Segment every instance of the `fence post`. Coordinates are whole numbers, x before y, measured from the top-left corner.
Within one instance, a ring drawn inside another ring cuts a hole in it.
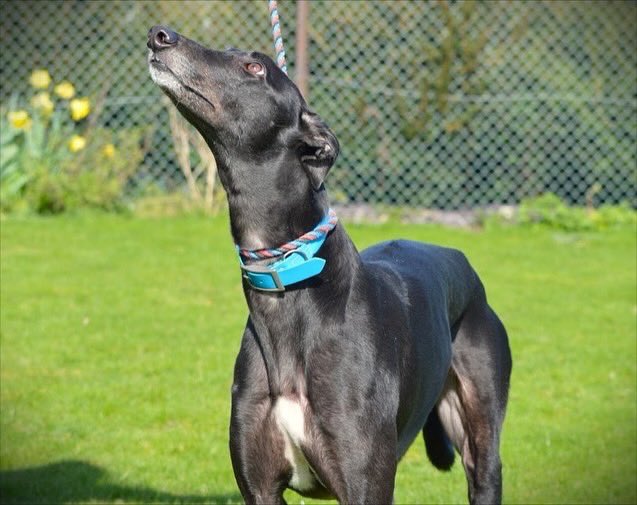
[[[310,3],[308,0],[299,0],[297,4],[296,29],[296,41],[295,70],[295,81],[301,93],[306,100],[309,100],[309,70],[308,47],[308,26]]]

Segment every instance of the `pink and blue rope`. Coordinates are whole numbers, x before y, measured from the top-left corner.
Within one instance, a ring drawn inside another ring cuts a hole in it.
[[[277,257],[299,248],[303,244],[316,240],[328,234],[336,226],[338,219],[334,211],[330,208],[329,213],[329,218],[327,222],[319,225],[311,231],[294,240],[284,244],[276,248],[266,248],[257,250],[239,249],[239,254],[246,259],[265,259]]]
[[[284,244],[276,248],[266,248],[257,250],[239,249],[239,254],[246,259],[266,259],[280,256],[297,249],[304,244],[318,239],[328,234],[336,226],[338,219],[334,211],[330,208],[328,221],[324,224],[319,225],[311,231],[294,240]],[[287,75],[287,68],[277,4],[277,0],[268,0],[268,4],[277,64],[282,71]]]
[[[276,62],[280,69],[287,75],[287,68],[285,54],[278,11],[277,2],[276,0],[269,0],[268,5],[270,16],[270,20],[272,28],[272,34],[276,55]]]

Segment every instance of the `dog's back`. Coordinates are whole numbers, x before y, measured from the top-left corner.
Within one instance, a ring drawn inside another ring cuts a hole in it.
[[[442,297],[447,307],[448,324],[452,326],[460,316],[472,298],[483,292],[481,281],[463,253],[458,250],[426,243],[404,240],[391,240],[374,245],[362,251],[361,256],[364,264],[370,266],[373,270],[378,267],[391,271],[402,279],[408,289],[422,291],[427,299]]]
[[[441,394],[451,366],[452,346],[459,319],[472,302],[485,300],[482,284],[463,253],[457,250],[424,243],[405,240],[392,240],[375,245],[362,251],[361,255],[371,286],[370,293],[376,291],[377,297],[371,300],[375,315],[383,325],[393,329],[391,335],[397,342],[396,351],[402,363],[401,369],[410,371],[401,377],[400,392],[400,405],[397,418],[399,437],[398,457],[402,456],[413,440],[423,428],[427,418]],[[446,307],[447,311],[441,311],[440,307]]]

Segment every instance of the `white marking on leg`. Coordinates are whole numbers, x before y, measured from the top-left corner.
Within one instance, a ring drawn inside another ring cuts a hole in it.
[[[305,420],[303,410],[299,402],[283,397],[279,397],[273,409],[275,419],[278,427],[283,435],[285,443],[284,453],[286,458],[292,466],[292,476],[289,483],[290,486],[300,491],[309,490],[315,486],[316,481],[308,463],[301,449],[301,444],[306,441],[305,426]]]
[[[464,411],[458,394],[452,382],[448,380],[444,390],[438,402],[437,408],[440,420],[449,438],[458,451],[462,453],[464,446],[464,442],[466,435],[463,423]]]

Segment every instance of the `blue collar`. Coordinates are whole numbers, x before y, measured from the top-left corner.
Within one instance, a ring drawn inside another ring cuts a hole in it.
[[[285,287],[302,281],[318,275],[324,268],[326,260],[314,256],[319,250],[327,238],[328,232],[316,239],[302,244],[295,249],[284,254],[282,259],[267,265],[245,265],[242,256],[238,254],[243,277],[252,288],[263,291],[278,292],[285,291]],[[331,216],[326,215],[317,227],[327,224]]]

